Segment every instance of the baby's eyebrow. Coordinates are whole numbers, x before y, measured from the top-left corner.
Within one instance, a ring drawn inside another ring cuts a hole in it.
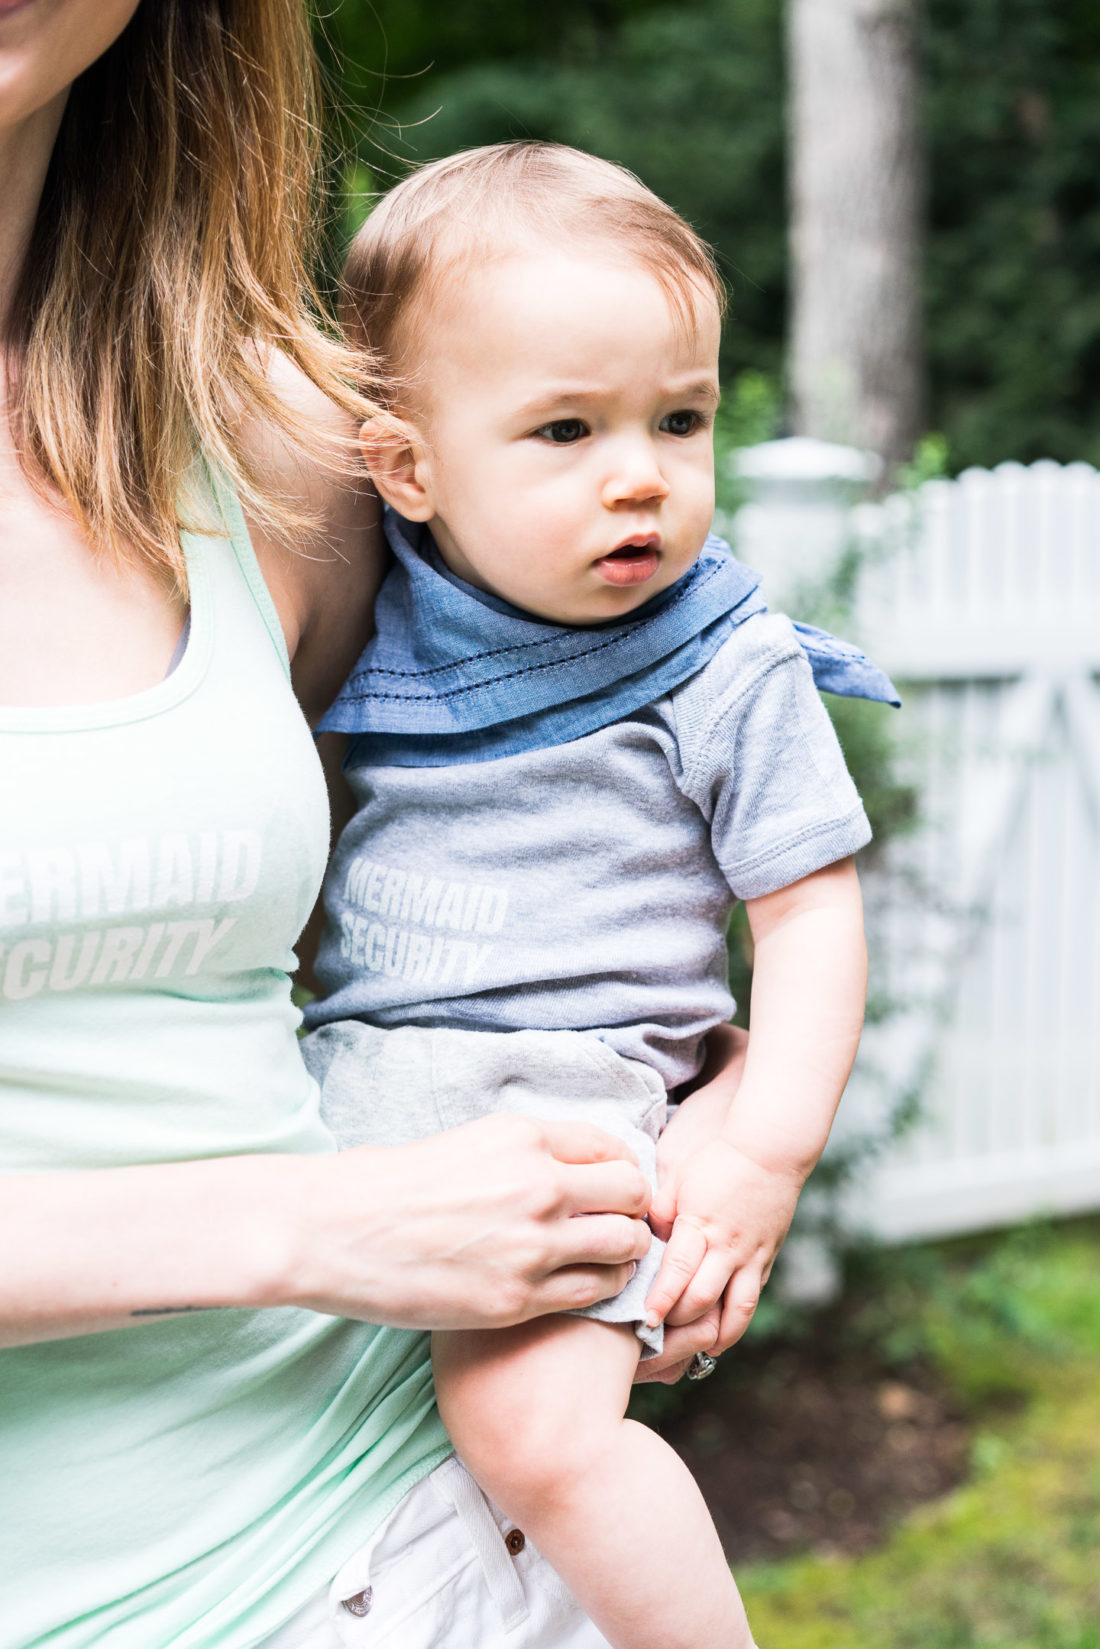
[[[557,410],[564,402],[571,405],[597,402],[606,396],[606,389],[578,384],[562,383],[551,388],[526,402],[518,409],[521,415],[536,416]]]
[[[563,382],[534,397],[517,409],[519,416],[535,418],[559,411],[563,405],[582,407],[606,399],[609,390],[603,386]],[[659,390],[659,399],[672,401],[681,398],[700,399],[717,408],[721,398],[720,390],[714,379],[708,376],[668,385]]]
[[[714,379],[709,377],[694,379],[669,389],[667,393],[670,398],[681,396],[706,400],[716,408],[721,400],[720,388]]]

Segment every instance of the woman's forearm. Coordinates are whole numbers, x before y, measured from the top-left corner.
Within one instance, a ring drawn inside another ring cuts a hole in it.
[[[288,1254],[280,1201],[292,1193],[294,1159],[265,1156],[67,1173],[6,1176],[0,1183],[0,1251],[6,1256],[0,1278],[0,1344],[9,1345],[127,1327],[172,1315],[223,1307],[247,1307],[276,1303],[279,1276]]]
[[[587,1125],[560,1126],[495,1117],[409,1146],[310,1157],[270,1155],[60,1174],[10,1176],[0,1182],[0,1345],[12,1345],[122,1328],[200,1310],[292,1306],[413,1328],[504,1326],[545,1312],[586,1305],[617,1291],[648,1244],[648,1186],[622,1143]]]

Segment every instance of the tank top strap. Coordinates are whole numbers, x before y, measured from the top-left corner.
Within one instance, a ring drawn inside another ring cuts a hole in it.
[[[213,504],[216,522],[223,530],[220,534],[232,549],[234,565],[273,645],[285,676],[290,678],[290,663],[284,634],[275,605],[261,571],[236,488],[227,473],[207,458],[198,465],[194,483],[196,490]],[[210,544],[210,533],[181,529],[181,542],[190,569],[206,565]]]

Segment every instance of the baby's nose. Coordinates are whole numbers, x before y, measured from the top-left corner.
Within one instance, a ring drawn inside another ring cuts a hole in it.
[[[603,490],[603,501],[609,509],[621,504],[659,501],[667,496],[670,490],[653,450],[647,446],[638,446],[620,454],[618,461],[608,473]]]

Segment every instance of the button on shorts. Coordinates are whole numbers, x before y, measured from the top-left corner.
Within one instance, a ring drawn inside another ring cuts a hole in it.
[[[342,1567],[331,1585],[256,1649],[477,1649],[611,1649],[564,1584],[523,1534],[489,1502],[460,1462],[453,1456],[413,1488],[370,1541]]]

